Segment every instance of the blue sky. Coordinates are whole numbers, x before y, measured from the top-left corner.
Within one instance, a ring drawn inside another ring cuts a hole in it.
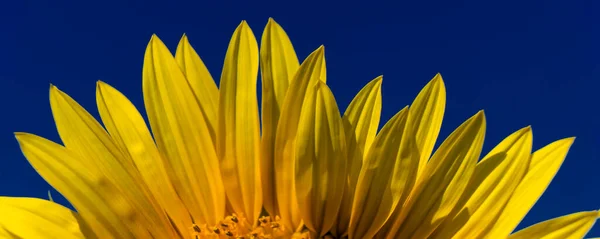
[[[217,80],[227,45],[232,32],[241,20],[247,20],[258,38],[270,16],[286,29],[302,59],[321,44],[325,45],[328,70],[328,83],[343,110],[361,87],[376,76],[383,74],[383,121],[411,102],[422,87],[439,71],[444,78],[447,89],[447,107],[440,137],[445,137],[462,122],[481,109],[485,109],[488,125],[484,150],[488,151],[505,136],[522,127],[532,124],[535,150],[559,138],[574,136],[578,137],[565,162],[549,188],[523,222],[523,226],[573,212],[600,208],[599,179],[595,176],[600,165],[600,118],[597,113],[600,96],[597,92],[600,76],[599,41],[600,3],[593,1],[430,1],[419,1],[322,3],[314,2],[275,3],[237,2],[220,3],[139,1],[105,1],[101,4],[76,2],[36,1],[7,1],[0,5],[0,83],[0,121],[0,146],[3,153],[0,171],[0,195],[46,197],[49,186],[40,178],[23,157],[13,136],[14,131],[27,131],[58,141],[48,102],[49,83],[54,84],[77,100],[95,115],[95,81],[101,79],[121,90],[142,110],[141,69],[144,50],[152,33],[156,33],[173,51],[182,33],[186,34]],[[596,226],[589,236],[600,236],[600,226]]]

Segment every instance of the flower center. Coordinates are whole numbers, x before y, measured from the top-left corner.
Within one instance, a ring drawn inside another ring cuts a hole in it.
[[[241,215],[232,214],[214,226],[193,224],[191,228],[191,233],[194,239],[228,239],[232,238],[239,239],[275,239],[279,238],[284,239],[290,238],[299,239],[310,239],[309,234],[306,232],[295,233],[291,230],[287,230],[280,222],[280,217],[276,216],[273,218],[266,216],[259,218],[255,225],[249,223],[247,219]]]

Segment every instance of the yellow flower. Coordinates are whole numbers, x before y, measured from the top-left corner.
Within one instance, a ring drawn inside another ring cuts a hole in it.
[[[262,36],[260,51],[252,31],[244,21],[238,26],[230,42],[218,88],[204,64],[184,35],[174,57],[156,35],[151,38],[145,54],[143,70],[143,96],[152,135],[140,113],[126,97],[106,83],[98,82],[96,96],[98,108],[104,127],[69,96],[52,85],[50,92],[51,107],[64,147],[33,134],[16,133],[24,155],[43,178],[71,202],[77,213],[45,199],[0,197],[0,236],[10,238],[294,238],[516,238],[582,238],[595,222],[599,211],[581,212],[553,219],[511,234],[549,184],[565,158],[574,138],[561,139],[532,153],[532,133],[529,126],[510,135],[479,161],[486,127],[485,115],[481,111],[465,121],[432,153],[441,125],[445,107],[445,85],[439,73],[428,83],[411,104],[396,114],[377,132],[380,118],[382,77],[375,78],[360,91],[342,116],[326,83],[326,70],[323,46],[317,49],[300,64],[290,41],[282,28],[270,18]],[[262,79],[261,120],[256,92],[259,60]]]

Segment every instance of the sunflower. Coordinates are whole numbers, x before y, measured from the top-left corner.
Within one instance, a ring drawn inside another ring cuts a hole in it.
[[[440,129],[445,108],[445,85],[439,73],[426,85],[411,104],[397,113],[378,131],[382,103],[381,94],[382,77],[375,78],[359,92],[342,115],[326,82],[326,68],[323,47],[319,47],[300,64],[288,36],[276,22],[270,18],[262,36],[260,50],[250,27],[243,21],[235,30],[226,54],[219,88],[184,34],[174,56],[156,35],[152,36],[145,53],[142,77],[144,102],[151,131],[140,113],[124,95],[104,82],[97,82],[96,98],[102,125],[73,99],[54,86],[50,88],[51,108],[63,146],[33,134],[15,133],[22,152],[37,172],[72,204],[76,212],[48,200],[32,198],[0,197],[0,236],[13,238],[358,238],[582,238],[598,218],[598,211],[581,212],[549,220],[513,233],[517,226],[546,188],[563,162],[574,138],[560,139],[532,153],[532,128],[526,127],[509,135],[480,160],[486,125],[483,111],[478,112],[463,123],[432,153]],[[260,116],[256,92],[259,61],[262,81],[262,99]]]

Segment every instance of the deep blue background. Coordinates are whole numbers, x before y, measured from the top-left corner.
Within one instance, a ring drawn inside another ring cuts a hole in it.
[[[144,49],[152,33],[156,33],[174,50],[181,35],[186,32],[215,78],[219,78],[223,58],[232,32],[242,19],[248,20],[258,40],[269,16],[273,17],[286,29],[301,60],[322,43],[326,46],[329,84],[337,97],[340,108],[344,109],[357,91],[374,77],[383,74],[383,121],[411,102],[420,89],[437,72],[442,72],[447,88],[447,107],[441,136],[445,137],[463,121],[481,109],[485,110],[488,122],[485,152],[504,137],[521,127],[533,125],[535,149],[560,138],[578,136],[569,156],[549,188],[523,222],[523,226],[573,212],[600,208],[598,184],[600,133],[598,110],[600,78],[599,39],[600,7],[598,1],[568,1],[468,1],[400,1],[396,3],[324,3],[296,1],[292,3],[228,3],[219,5],[196,2],[117,2],[104,4],[46,1],[4,1],[0,6],[0,109],[1,114],[0,135],[0,195],[45,197],[49,188],[24,159],[13,136],[13,131],[28,131],[58,141],[48,102],[49,83],[53,83],[76,99],[95,115],[95,81],[101,79],[121,90],[142,109],[141,72]],[[600,236],[599,225],[589,235]]]

